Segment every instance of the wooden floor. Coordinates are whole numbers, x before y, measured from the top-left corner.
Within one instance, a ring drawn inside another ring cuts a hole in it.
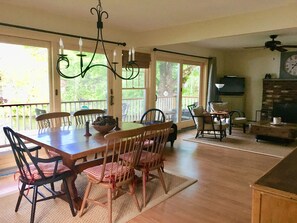
[[[133,219],[128,223],[151,223],[155,222],[170,223],[251,223],[251,190],[250,185],[277,163],[281,159],[273,157],[246,152],[205,145],[181,140],[184,138],[192,137],[197,131],[188,131],[183,133],[179,134],[179,139],[174,144],[174,149],[168,149],[166,155],[165,170],[178,174],[198,179],[198,182],[192,185],[174,196]]]
[[[165,171],[194,178],[198,180],[198,182],[158,205],[143,213],[130,221],[130,223],[152,223],[156,222],[169,223],[195,223],[247,223],[251,222],[251,190],[250,185],[277,163],[281,159],[273,157],[246,152],[205,145],[186,141],[182,138],[188,138],[196,134],[195,130],[191,130],[179,134],[173,149],[169,147],[166,152]],[[13,176],[0,177],[0,195],[17,189],[17,185],[13,180]]]

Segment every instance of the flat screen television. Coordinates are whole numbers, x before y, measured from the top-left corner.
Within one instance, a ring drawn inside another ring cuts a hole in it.
[[[245,90],[245,78],[241,77],[236,77],[226,76],[220,79],[220,83],[224,84],[224,88],[223,86],[220,90],[220,94],[223,95],[243,95]]]

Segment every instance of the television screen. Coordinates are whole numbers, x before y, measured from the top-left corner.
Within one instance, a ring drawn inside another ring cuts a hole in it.
[[[245,86],[245,78],[239,77],[232,77],[226,76],[220,79],[220,83],[224,84],[224,88],[223,86],[220,90],[220,94],[223,95],[242,95],[244,94]]]

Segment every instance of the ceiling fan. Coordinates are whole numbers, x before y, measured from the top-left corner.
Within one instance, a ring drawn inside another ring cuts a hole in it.
[[[279,41],[275,39],[279,36],[277,35],[270,35],[271,40],[265,42],[264,46],[262,47],[246,47],[247,48],[263,48],[263,47],[266,48],[270,49],[272,51],[276,50],[280,52],[284,52],[289,51],[285,48],[297,48],[297,45],[282,45],[280,41]]]

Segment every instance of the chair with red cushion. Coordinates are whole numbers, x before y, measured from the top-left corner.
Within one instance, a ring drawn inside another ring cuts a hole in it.
[[[135,193],[135,165],[143,146],[143,141],[144,127],[141,128],[123,131],[112,132],[104,136],[107,141],[107,143],[101,165],[88,168],[83,171],[87,176],[88,180],[88,184],[86,188],[79,216],[83,215],[86,204],[90,202],[108,208],[108,216],[109,222],[112,222],[112,200],[114,200],[121,195],[127,193],[132,196],[139,211],[141,210]],[[90,191],[95,186],[99,186],[107,190],[107,194],[101,197],[96,199],[89,197]],[[120,157],[121,154],[130,154],[129,158],[129,162],[124,162]],[[93,205],[88,205],[89,209]]]
[[[143,206],[145,207],[147,202],[146,195],[146,185],[148,181],[158,177],[163,187],[165,193],[167,193],[167,190],[163,175],[164,163],[164,151],[172,125],[172,121],[166,122],[160,124],[150,125],[145,127],[145,138],[147,138],[151,141],[150,146],[146,146],[142,152],[139,158],[138,163],[135,168],[136,169],[142,172],[143,202]],[[158,176],[154,175],[151,171],[157,170]]]
[[[75,212],[70,195],[67,183],[66,178],[72,175],[72,171],[61,163],[62,157],[58,156],[46,159],[37,157],[33,155],[20,138],[11,128],[7,127],[3,127],[4,132],[10,143],[15,159],[18,169],[19,179],[22,184],[16,206],[15,211],[16,213],[18,211],[22,198],[24,197],[32,204],[30,222],[33,223],[35,218],[36,204],[37,202],[46,200],[58,197],[66,194],[67,199],[71,210],[72,215],[75,216]],[[58,181],[63,181],[65,192],[58,191],[54,191],[52,187],[48,187],[48,184],[51,185]],[[48,193],[49,191],[49,196],[47,196],[39,190],[39,186],[43,186]],[[33,191],[32,200],[28,196],[29,189]]]
[[[144,142],[143,149],[140,154],[137,165],[136,164],[135,169],[141,171],[142,175],[143,199],[143,207],[145,207],[147,202],[146,199],[146,185],[148,181],[155,178],[159,178],[165,192],[167,194],[167,190],[163,175],[164,159],[163,155],[166,144],[170,131],[172,125],[172,121],[168,122],[157,124],[145,126],[145,132],[143,142]],[[131,162],[131,154],[121,154],[120,158],[127,162]],[[158,177],[151,172],[157,169]]]

